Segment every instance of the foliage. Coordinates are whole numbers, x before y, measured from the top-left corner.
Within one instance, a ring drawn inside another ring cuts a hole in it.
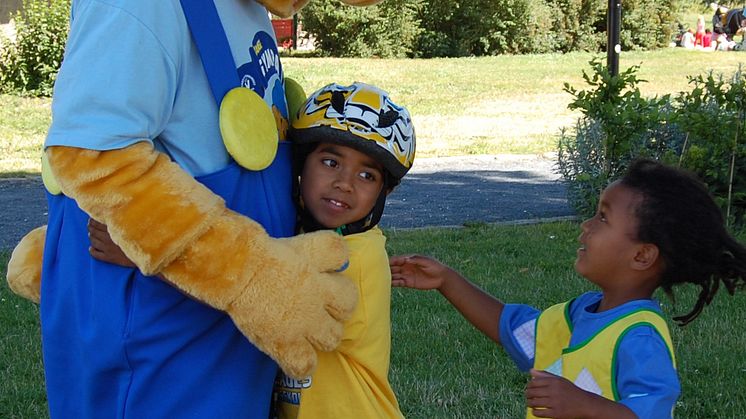
[[[623,50],[644,49],[653,49],[661,47],[667,47],[677,27],[676,20],[676,10],[680,9],[682,0],[661,0],[657,1],[639,0],[625,0],[622,4],[622,15],[620,41]]]
[[[15,42],[5,38],[0,45],[0,92],[39,96],[51,96],[57,72],[62,62],[68,29],[70,10],[70,0],[23,0],[23,8],[13,16],[16,27],[16,37]]]
[[[555,35],[555,47],[557,51],[566,52],[578,50],[589,51],[599,51],[606,41],[606,22],[607,2],[600,0],[550,0],[549,3],[555,12],[553,17],[551,30]]]
[[[701,75],[688,78],[694,88],[689,92],[681,92],[678,98],[679,106],[680,127],[688,134],[688,146],[682,157],[683,165],[695,171],[705,182],[728,217],[740,224],[746,221],[746,74],[740,68],[728,81],[721,75],[716,77],[711,71],[705,76]]]
[[[537,0],[475,0],[471,1],[435,0],[426,0],[420,9],[418,17],[423,29],[417,42],[416,56],[428,58],[433,57],[483,56],[510,53],[553,52],[549,27],[551,11],[545,2]]]
[[[556,34],[556,50],[566,52],[575,50],[598,51],[606,49],[606,39],[608,2],[601,0],[549,0],[555,13],[551,30]],[[622,4],[622,16],[620,36],[620,43],[623,50],[648,49],[667,46],[676,25],[676,11],[680,8],[679,3],[683,0],[662,0],[655,2],[640,0],[625,0]]]
[[[669,96],[647,99],[641,96],[636,75],[640,66],[634,66],[617,76],[611,77],[606,68],[596,60],[590,62],[594,71],[592,77],[583,72],[585,81],[592,88],[579,91],[565,83],[565,90],[575,98],[568,107],[581,110],[583,116],[575,126],[573,132],[562,131],[558,147],[559,170],[568,184],[571,205],[583,216],[592,215],[600,192],[605,185],[619,177],[633,158],[643,156],[677,164],[692,171],[707,184],[709,190],[729,220],[741,225],[746,221],[746,76],[740,67],[729,79],[709,73],[688,78],[692,90],[679,93],[673,101]]]
[[[581,111],[583,116],[576,124],[573,132],[562,131],[558,145],[558,164],[560,172],[568,184],[569,201],[581,217],[591,216],[595,211],[600,193],[607,184],[621,176],[630,161],[636,157],[643,156],[661,160],[674,161],[682,149],[684,136],[674,123],[674,114],[669,95],[650,99],[642,97],[637,84],[645,81],[637,78],[638,66],[633,66],[616,76],[611,76],[605,66],[596,58],[589,63],[594,71],[591,76],[583,70],[583,77],[590,88],[586,90],[577,90],[565,82],[564,90],[574,97],[568,106]]]
[[[301,17],[305,30],[315,37],[316,46],[327,55],[342,57],[403,57],[412,53],[415,40],[420,31],[419,23],[416,19],[416,10],[421,0],[408,0],[400,2],[387,1],[371,7],[354,7],[340,4],[339,0],[316,0],[308,4],[301,12]]]
[[[599,51],[605,48],[606,40],[607,2],[602,0],[409,0],[401,2],[386,1],[373,8],[354,8],[340,5],[337,0],[322,0],[309,3],[302,13],[305,27],[317,38],[317,46],[331,56],[368,56],[399,57],[404,55],[427,58],[578,51]],[[675,26],[675,13],[681,0],[662,0],[653,3],[640,0],[624,1],[620,42],[625,50],[654,48],[667,45]]]

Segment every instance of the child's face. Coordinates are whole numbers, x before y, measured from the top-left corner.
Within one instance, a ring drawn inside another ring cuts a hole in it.
[[[330,143],[320,143],[306,158],[300,182],[301,194],[305,206],[318,222],[327,228],[334,228],[360,220],[370,213],[383,187],[383,170],[380,164],[367,155],[352,148]]]
[[[601,195],[598,209],[596,215],[582,223],[579,239],[581,246],[577,251],[575,266],[577,272],[602,288],[618,285],[630,271],[632,262],[639,248],[640,242],[636,239],[638,222],[635,214],[635,210],[640,202],[641,198],[635,191],[615,181],[605,189]]]

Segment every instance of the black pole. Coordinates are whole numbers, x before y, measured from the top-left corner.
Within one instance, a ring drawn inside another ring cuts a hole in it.
[[[620,39],[621,19],[621,0],[609,0],[608,4],[607,23],[607,66],[611,76],[616,76],[619,72],[619,55],[621,51]]]

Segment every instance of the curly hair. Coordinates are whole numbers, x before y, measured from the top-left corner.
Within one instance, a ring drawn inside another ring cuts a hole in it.
[[[722,213],[703,183],[691,173],[647,159],[638,159],[633,162],[621,180],[622,184],[638,192],[642,197],[635,214],[638,220],[638,240],[654,244],[659,248],[664,264],[659,286],[670,296],[674,298],[672,286],[688,282],[698,285],[701,289],[694,307],[689,313],[673,318],[682,326],[694,320],[711,301],[722,283],[732,296],[737,288],[744,286],[746,275],[746,248],[732,237],[726,229]]]

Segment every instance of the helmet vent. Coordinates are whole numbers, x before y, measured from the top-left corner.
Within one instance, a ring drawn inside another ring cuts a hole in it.
[[[346,101],[344,93],[341,91],[337,90],[332,92],[331,103],[334,110],[339,114],[344,115],[345,113],[345,101]]]
[[[379,116],[379,125],[378,123],[379,128],[383,128],[391,126],[395,124],[399,116],[398,112],[394,110],[390,110],[383,112],[382,110]]]

